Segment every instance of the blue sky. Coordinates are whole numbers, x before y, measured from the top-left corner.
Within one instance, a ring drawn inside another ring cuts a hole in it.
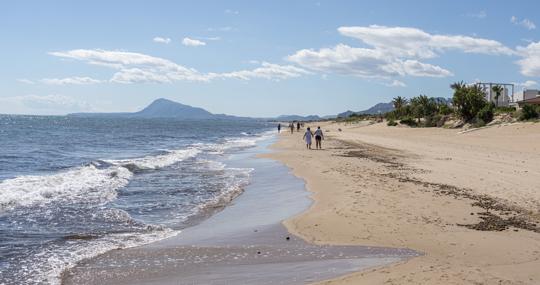
[[[273,116],[283,114],[333,114],[350,109],[361,110],[399,95],[409,97],[420,95],[451,97],[450,83],[457,81],[494,81],[516,83],[517,89],[538,87],[536,82],[540,82],[540,39],[538,32],[540,1],[309,1],[2,1],[0,5],[0,63],[0,113],[39,114],[62,114],[81,111],[135,111],[161,97],[204,108],[212,112],[249,116]]]

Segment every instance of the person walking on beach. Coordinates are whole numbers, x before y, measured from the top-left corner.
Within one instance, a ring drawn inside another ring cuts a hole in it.
[[[300,122],[297,122],[297,132],[301,131],[300,130]]]
[[[294,130],[294,124],[292,121],[289,126],[291,131],[291,134],[293,134]]]
[[[279,134],[281,129],[281,125],[279,122],[277,128],[278,132]]]
[[[319,125],[318,127],[314,134],[316,143],[316,149],[322,149],[322,141],[324,138],[323,132],[322,131]]]
[[[303,137],[306,143],[306,147],[307,149],[311,149],[312,142],[312,138],[313,134],[310,129],[309,127],[308,127]]]

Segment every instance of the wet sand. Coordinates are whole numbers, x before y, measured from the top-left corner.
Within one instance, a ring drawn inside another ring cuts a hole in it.
[[[281,222],[306,210],[312,202],[302,180],[293,176],[282,164],[272,160],[254,158],[255,155],[265,151],[266,144],[236,155],[232,159],[231,166],[254,168],[252,182],[234,203],[215,215],[195,226],[185,229],[176,237],[140,247],[112,251],[103,255],[82,262],[64,274],[63,284],[304,284],[333,278],[353,272],[404,261],[421,253],[402,248],[389,248],[369,246],[350,246],[314,245],[289,233]]]

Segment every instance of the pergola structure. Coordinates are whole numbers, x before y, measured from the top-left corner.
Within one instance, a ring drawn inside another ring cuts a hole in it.
[[[511,95],[509,96],[510,100],[508,103],[515,103],[514,96],[514,84],[509,83],[505,83],[485,82],[478,82],[474,84],[481,88],[488,96],[488,101],[493,101],[494,96],[493,87],[496,86],[500,86],[507,90],[511,88]],[[503,95],[503,103],[505,99]]]

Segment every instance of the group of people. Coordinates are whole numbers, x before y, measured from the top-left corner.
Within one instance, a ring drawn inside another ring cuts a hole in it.
[[[311,131],[310,127],[307,127],[306,131],[303,136],[303,139],[306,143],[306,148],[308,149],[312,149],[312,140],[314,137],[316,144],[316,149],[322,149],[322,140],[324,140],[324,135],[322,129],[318,126],[316,131],[314,132]],[[304,125],[303,123],[297,122],[296,123],[292,122],[288,126],[291,132],[291,134],[294,133],[295,125],[298,133],[299,131],[300,133],[300,127]],[[281,131],[281,124],[279,123],[277,127],[279,134]]]
[[[321,126],[318,126],[316,131],[314,132],[311,131],[310,127],[307,128],[305,134],[304,132],[303,140],[305,140],[306,144],[306,148],[311,149],[312,141],[313,136],[315,139],[316,145],[316,149],[322,149],[322,141],[324,138],[323,132],[320,127]]]

